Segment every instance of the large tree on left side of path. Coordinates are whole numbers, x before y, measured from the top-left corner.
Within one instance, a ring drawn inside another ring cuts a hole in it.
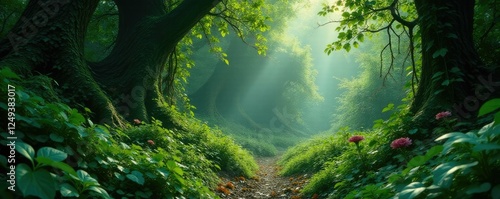
[[[171,115],[164,107],[166,103],[162,87],[162,75],[179,41],[205,16],[223,15],[228,10],[227,5],[216,8],[221,0],[189,0],[175,1],[153,0],[133,1],[113,0],[117,7],[119,17],[118,34],[112,50],[109,55],[100,61],[91,63],[84,59],[84,45],[85,35],[92,15],[101,0],[83,0],[79,1],[61,0],[30,0],[27,5],[21,17],[6,36],[0,42],[0,68],[9,67],[14,71],[26,77],[36,74],[50,75],[60,85],[65,85],[64,95],[73,97],[76,103],[82,104],[94,111],[94,120],[105,123],[121,124],[127,120],[139,119],[143,121],[149,121],[152,117],[163,120],[165,125],[173,125]],[[258,5],[254,5],[255,12],[259,14]]]

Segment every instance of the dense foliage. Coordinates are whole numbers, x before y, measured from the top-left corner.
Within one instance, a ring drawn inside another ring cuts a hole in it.
[[[500,126],[499,99],[494,99],[485,103],[482,107],[479,116],[490,115],[480,121],[490,121],[494,117],[493,122],[486,124],[482,128],[465,133],[451,130],[470,125],[456,122],[456,117],[445,113],[437,113],[435,117],[428,120],[439,120],[442,126],[429,131],[418,128],[402,131],[400,123],[407,116],[401,115],[401,109],[380,125],[375,125],[373,130],[361,132],[340,131],[333,135],[310,140],[289,150],[283,157],[280,163],[283,167],[282,174],[287,175],[302,173],[314,173],[309,183],[302,192],[306,197],[315,194],[330,198],[387,198],[391,197],[408,198],[426,198],[430,197],[449,198],[500,198],[500,182],[491,174],[499,172],[500,159]],[[354,142],[351,136],[362,136],[363,140],[359,139]]]
[[[14,121],[16,125],[15,134],[16,167],[14,168],[18,192],[9,192],[7,181],[8,177],[5,172],[1,174],[3,195],[28,196],[36,196],[41,198],[68,197],[93,197],[114,198],[118,197],[161,198],[170,198],[178,196],[193,198],[208,198],[215,197],[211,190],[218,182],[217,172],[222,171],[236,175],[253,176],[257,166],[250,154],[219,131],[210,129],[207,125],[178,113],[176,118],[183,121],[183,129],[164,129],[159,121],[155,121],[151,124],[146,124],[138,120],[124,129],[95,124],[85,116],[92,112],[82,113],[57,100],[45,99],[40,95],[51,89],[44,85],[35,90],[32,84],[20,81],[19,76],[4,68],[0,73],[3,80],[1,84],[2,92],[7,94],[7,89],[13,87],[15,91],[16,112]],[[0,105],[2,114],[7,115],[8,105],[3,97]],[[2,147],[9,147],[6,128],[2,135]],[[4,169],[9,169],[6,155],[0,155],[1,164]],[[44,77],[38,77],[36,83],[53,81]]]

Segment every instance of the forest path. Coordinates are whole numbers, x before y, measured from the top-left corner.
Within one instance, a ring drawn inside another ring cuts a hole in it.
[[[273,157],[261,157],[255,158],[258,164],[260,169],[252,179],[247,179],[240,177],[236,177],[232,179],[222,178],[224,183],[219,185],[217,192],[221,198],[238,199],[264,199],[268,198],[285,199],[300,199],[299,192],[309,179],[307,175],[292,177],[283,177],[279,176],[279,166],[277,166],[277,162],[281,156],[275,156]],[[227,194],[223,194],[224,191]]]

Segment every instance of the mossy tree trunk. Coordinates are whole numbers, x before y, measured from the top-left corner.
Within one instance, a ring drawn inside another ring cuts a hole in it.
[[[43,74],[48,74],[60,84],[67,84],[69,89],[64,92],[69,96],[78,96],[76,102],[85,105],[95,112],[95,118],[102,123],[122,124],[123,119],[130,120],[137,119],[148,121],[153,117],[163,120],[167,124],[173,124],[169,113],[165,108],[164,98],[160,88],[162,70],[166,66],[168,57],[185,34],[220,1],[216,0],[209,1],[199,0],[185,0],[175,8],[167,8],[161,0],[128,1],[122,0],[115,0],[119,13],[119,33],[114,47],[109,56],[97,63],[87,63],[83,56],[83,44],[88,24],[99,0],[84,0],[80,1],[58,0],[38,0],[29,2],[24,13],[7,38],[0,42],[4,47],[0,48],[0,67],[10,67],[18,73],[28,76],[36,72]]]
[[[432,119],[437,112],[448,110],[453,112],[457,116],[464,119],[472,117],[477,111],[481,103],[493,96],[498,94],[498,83],[493,83],[499,78],[483,64],[474,47],[473,34],[474,0],[416,0],[415,4],[420,18],[419,23],[422,41],[422,61],[421,78],[418,84],[418,89],[411,107],[411,111],[416,114],[415,119],[423,121]]]

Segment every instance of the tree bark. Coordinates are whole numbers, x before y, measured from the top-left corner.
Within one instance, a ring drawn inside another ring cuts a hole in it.
[[[462,118],[469,118],[475,114],[479,108],[479,104],[492,97],[495,92],[494,86],[500,86],[492,82],[499,78],[483,65],[474,46],[472,32],[473,34],[474,0],[415,0],[416,7],[419,15],[419,25],[421,34],[422,50],[422,63],[421,78],[411,109],[417,120],[428,121],[438,112],[448,110]],[[490,82],[485,86],[484,81]]]
[[[20,19],[1,43],[8,43],[2,50],[2,57],[0,63],[0,67],[9,67],[23,76],[29,76],[35,72],[43,74],[49,74],[60,85],[69,88],[64,90],[67,98],[74,99],[75,103],[84,104],[93,110],[96,115],[95,120],[121,125],[120,118],[116,113],[112,103],[102,91],[94,80],[83,56],[83,44],[87,26],[94,11],[97,6],[98,0],[73,1],[65,0],[51,0],[47,1],[38,0],[29,2]]]
[[[175,8],[167,9],[161,0],[130,1],[120,0],[114,0],[119,10],[119,33],[114,47],[109,56],[97,63],[87,63],[83,56],[83,45],[88,24],[92,15],[100,0],[83,0],[79,1],[61,0],[34,0],[29,2],[21,18],[14,27],[6,39],[0,42],[2,46],[0,50],[0,67],[10,67],[17,73],[27,76],[35,72],[50,76],[57,81],[59,85],[67,85],[68,89],[64,91],[65,97],[72,99],[76,103],[85,105],[95,112],[95,120],[101,123],[111,123],[123,126],[123,117],[129,120],[138,119],[149,122],[152,116],[163,120],[171,125],[173,119],[170,112],[165,108],[166,104],[161,91],[161,75],[169,55],[174,49],[180,39],[204,16],[217,4],[219,0],[206,1],[202,0],[185,0]]]
[[[108,57],[97,63],[92,63],[91,66],[96,78],[113,97],[120,113],[125,116],[128,120],[139,119],[143,121],[148,121],[153,117],[168,122],[172,119],[164,109],[166,104],[161,88],[162,82],[161,75],[168,61],[169,56],[174,50],[177,44],[190,29],[218,3],[218,1],[186,0],[170,12],[166,9],[161,0],[134,1],[115,0],[119,13],[119,30],[115,46]],[[173,71],[166,71],[173,74]]]

